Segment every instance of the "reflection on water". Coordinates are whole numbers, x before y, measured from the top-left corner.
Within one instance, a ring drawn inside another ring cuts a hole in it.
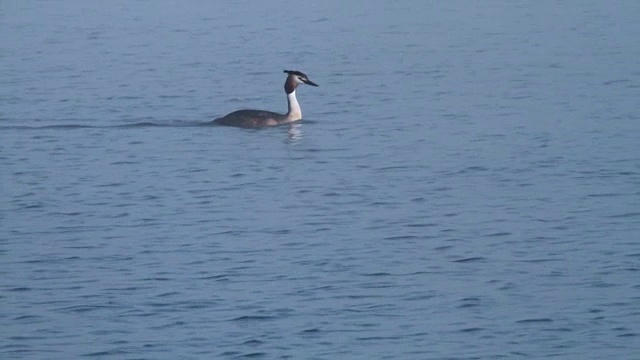
[[[302,124],[301,122],[297,122],[297,123],[290,124],[288,130],[288,139],[290,143],[296,143],[303,139],[303,135],[302,128]]]

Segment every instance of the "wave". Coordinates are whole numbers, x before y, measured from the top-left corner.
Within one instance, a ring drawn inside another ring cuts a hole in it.
[[[219,126],[212,121],[204,122],[189,121],[169,122],[165,123],[159,122],[151,122],[145,121],[143,122],[139,122],[126,124],[110,125],[97,125],[75,124],[67,124],[45,125],[36,126],[22,125],[16,125],[0,126],[0,131],[5,130],[39,130],[46,129],[63,130],[86,129],[124,128],[122,129],[133,128],[166,127],[198,127]]]

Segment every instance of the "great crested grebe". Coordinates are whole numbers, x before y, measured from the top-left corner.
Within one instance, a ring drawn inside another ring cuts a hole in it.
[[[299,84],[305,84],[317,87],[318,85],[308,79],[307,75],[299,71],[284,70],[288,75],[284,84],[284,88],[287,95],[288,107],[288,112],[284,114],[261,110],[239,110],[228,114],[223,117],[215,119],[214,123],[219,125],[240,127],[243,128],[255,128],[271,126],[295,122],[302,119],[302,113],[296,97],[296,89]]]

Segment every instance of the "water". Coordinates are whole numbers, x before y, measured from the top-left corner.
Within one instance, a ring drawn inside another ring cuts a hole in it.
[[[635,1],[563,3],[516,1],[479,3],[375,2],[364,5],[339,2],[201,2],[139,1],[86,2],[5,1],[0,4],[0,357],[4,359],[49,359],[342,358],[485,359],[496,358],[637,359],[640,316],[640,168],[638,100],[640,96],[640,6]],[[206,125],[211,119],[242,107],[284,111],[283,68],[305,71],[320,87],[301,87],[298,96],[306,120],[302,124],[255,131]]]

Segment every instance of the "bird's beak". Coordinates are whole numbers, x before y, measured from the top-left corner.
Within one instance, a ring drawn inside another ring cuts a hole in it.
[[[310,85],[316,87],[320,86],[318,85],[317,84],[313,82],[308,79],[304,79],[306,80],[303,80],[305,84]]]

